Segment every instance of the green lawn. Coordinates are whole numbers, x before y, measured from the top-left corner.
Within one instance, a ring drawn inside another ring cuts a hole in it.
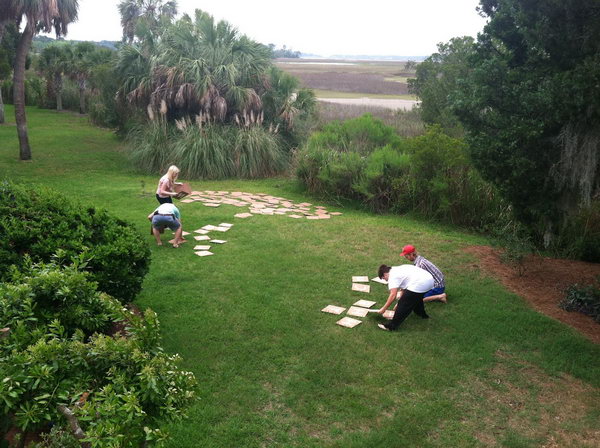
[[[19,162],[15,123],[0,126],[0,176],[25,183],[49,185],[81,201],[99,205],[136,224],[152,248],[152,266],[136,304],[156,310],[161,318],[165,349],[182,354],[185,368],[194,371],[199,381],[199,399],[185,422],[170,425],[171,447],[465,447],[487,446],[532,447],[553,443],[557,446],[597,446],[600,440],[600,349],[568,327],[531,310],[524,301],[478,270],[475,259],[463,250],[468,245],[486,243],[485,239],[442,226],[397,216],[380,216],[323,203],[345,214],[326,221],[293,220],[283,216],[255,216],[244,221],[232,217],[243,209],[225,205],[213,209],[197,204],[180,204],[186,230],[225,221],[236,224],[224,237],[229,243],[214,249],[214,257],[194,257],[191,242],[179,249],[155,246],[148,232],[147,214],[156,206],[153,192],[160,173],[147,177],[130,170],[123,145],[111,132],[89,126],[86,119],[73,114],[28,109],[33,162]],[[379,330],[373,317],[351,330],[334,325],[338,317],[319,312],[327,303],[346,306],[363,297],[382,303],[386,296],[385,286],[373,283],[370,295],[350,291],[351,275],[374,275],[379,263],[401,264],[398,254],[405,243],[412,243],[446,272],[448,283],[449,305],[433,304],[427,307],[431,319],[425,321],[411,315],[396,334]],[[320,202],[303,194],[292,180],[285,178],[256,181],[192,182],[194,189],[263,192],[297,201]],[[9,106],[6,116],[12,119],[13,110]]]

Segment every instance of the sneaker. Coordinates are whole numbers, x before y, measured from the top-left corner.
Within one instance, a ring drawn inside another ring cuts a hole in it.
[[[392,331],[384,325],[382,324],[378,324],[377,326],[381,329],[385,331]]]

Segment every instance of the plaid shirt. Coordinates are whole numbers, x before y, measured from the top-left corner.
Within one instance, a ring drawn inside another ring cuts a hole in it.
[[[414,261],[414,265],[429,272],[434,278],[434,288],[438,288],[445,287],[444,275],[442,273],[435,265],[426,259],[422,256],[418,255]]]

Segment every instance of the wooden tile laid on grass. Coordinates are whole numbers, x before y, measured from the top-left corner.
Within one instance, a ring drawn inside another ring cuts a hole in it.
[[[329,313],[337,315],[341,314],[342,312],[346,310],[346,308],[333,305],[328,305],[328,306],[322,309],[321,311],[327,313]]]
[[[210,237],[207,235],[199,235],[201,236],[196,236],[193,238],[197,241],[205,241],[210,240]]]
[[[386,285],[389,283],[384,279],[380,279],[379,277],[375,277],[371,279],[371,281]]]
[[[347,314],[350,316],[361,317],[366,317],[369,312],[370,311],[364,308],[355,306],[351,306],[348,310]]]
[[[226,240],[220,240],[214,239],[216,240],[210,240],[211,243],[218,244],[223,244],[227,242]]]
[[[359,300],[353,304],[353,306],[366,308],[370,308],[372,306],[376,304],[377,303],[373,301],[363,300]]]
[[[239,214],[235,214],[234,217],[239,218],[247,218],[253,216],[251,213],[237,213]]]
[[[340,320],[336,322],[336,324],[345,327],[349,328],[353,328],[362,323],[362,321],[348,317],[345,317]]]
[[[210,250],[211,246],[209,245],[196,245],[194,248],[195,251],[206,251]]]
[[[352,276],[352,282],[368,282],[369,280],[368,276]]]
[[[198,251],[194,253],[196,254],[196,255],[201,257],[213,255],[213,253],[209,251]]]
[[[353,283],[352,286],[352,290],[355,291],[361,292],[370,293],[370,285],[366,285],[357,283]]]

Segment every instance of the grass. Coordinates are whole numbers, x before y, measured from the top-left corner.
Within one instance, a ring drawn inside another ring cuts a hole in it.
[[[347,208],[341,217],[320,221],[294,220],[279,216],[255,216],[245,221],[232,218],[240,209],[227,206],[211,209],[195,204],[181,204],[184,228],[189,230],[225,221],[236,224],[212,257],[193,257],[190,242],[179,250],[154,246],[145,217],[156,205],[152,193],[159,176],[142,176],[129,169],[122,143],[110,132],[89,126],[84,118],[72,114],[28,109],[33,162],[19,162],[15,124],[0,126],[0,175],[28,184],[41,183],[68,193],[75,199],[101,206],[138,225],[152,248],[152,265],[137,303],[142,307],[152,307],[160,316],[165,349],[182,354],[186,368],[194,371],[199,381],[199,399],[185,422],[170,425],[170,447],[447,447],[506,446],[535,447],[554,440],[561,446],[597,446],[600,428],[600,348],[565,326],[532,310],[518,297],[478,270],[474,259],[463,250],[467,245],[487,243],[482,237],[404,217],[375,215]],[[366,296],[380,304],[386,296],[383,285],[374,284],[370,296],[350,291],[350,275],[373,275],[380,262],[400,263],[397,253],[410,241],[445,271],[448,281],[449,305],[433,304],[427,307],[431,319],[424,321],[411,315],[396,334],[378,330],[372,317],[351,331],[335,325],[337,317],[318,312],[327,304],[347,306]],[[291,179],[277,178],[254,181],[192,182],[195,189],[261,192],[296,200],[319,203],[305,196]]]
[[[378,94],[355,92],[343,92],[339,91],[327,90],[315,89],[314,92],[317,98],[366,98],[389,99],[401,99],[417,101],[416,95],[404,94],[398,95],[382,94]]]

